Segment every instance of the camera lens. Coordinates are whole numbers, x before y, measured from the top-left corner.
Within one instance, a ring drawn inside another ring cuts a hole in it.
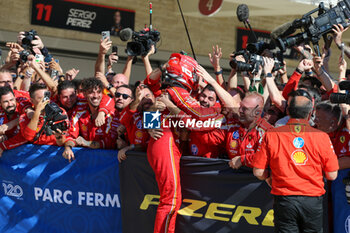
[[[252,71],[254,69],[253,65],[244,62],[233,60],[230,61],[230,66],[237,71]]]

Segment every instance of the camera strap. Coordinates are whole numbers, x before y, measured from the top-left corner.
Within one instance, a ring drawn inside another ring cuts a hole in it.
[[[37,141],[42,133],[46,127],[47,123],[48,122],[46,118],[45,119],[43,125],[39,132],[35,135],[33,142]]]

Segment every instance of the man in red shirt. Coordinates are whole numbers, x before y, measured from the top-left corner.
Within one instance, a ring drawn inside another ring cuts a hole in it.
[[[20,128],[20,132],[25,139],[30,142],[34,144],[45,145],[57,145],[59,146],[64,144],[66,140],[69,140],[69,136],[67,139],[62,133],[64,132],[55,132],[54,131],[52,135],[48,135],[45,131],[43,127],[44,127],[45,121],[44,117],[46,113],[45,112],[45,107],[50,101],[49,99],[45,99],[45,92],[49,92],[44,84],[35,83],[31,85],[29,90],[31,101],[34,107],[34,113],[31,119],[25,114],[21,115],[19,120]],[[62,110],[63,111],[62,115],[66,115],[66,113]],[[66,122],[68,128],[68,118]]]
[[[135,99],[130,105],[125,107],[121,113],[120,119],[120,123],[125,126],[129,143],[131,145],[123,149],[118,152],[118,159],[120,162],[126,158],[125,152],[129,150],[134,149],[143,151],[147,151],[147,145],[149,141],[149,135],[143,127],[143,122],[142,120],[143,112],[150,108],[155,102],[155,98],[152,92],[146,85],[141,85],[136,88],[135,94]]]
[[[126,130],[125,126],[122,125],[120,121],[121,113],[134,99],[134,96],[132,88],[128,85],[122,85],[118,87],[117,87],[114,95],[115,107],[115,112],[113,116],[112,122],[111,137],[116,138],[116,148],[119,150],[118,153],[121,151],[125,153],[127,150],[131,149],[132,145],[130,148],[126,148],[128,147],[127,141],[125,136],[126,134]]]
[[[224,147],[225,137],[226,133],[224,129],[220,128],[206,129],[203,127],[199,129],[190,129],[191,131],[189,135],[189,144],[191,155],[195,156],[199,156],[209,158],[217,158],[221,154],[225,154]],[[206,108],[217,108],[220,113],[221,106],[219,102],[214,88],[209,84],[202,90],[202,91],[199,95],[198,100],[201,107]]]
[[[345,169],[350,167],[350,132],[347,126],[346,121],[342,115],[342,111],[339,105],[330,103],[329,101],[325,101],[316,105],[315,127],[320,130],[328,134],[331,140],[334,147],[335,152],[338,158],[340,169]]]
[[[101,148],[110,149],[114,148],[115,142],[115,138],[113,139],[110,134],[112,120],[112,116],[110,114],[106,115],[105,120],[106,123],[101,126],[95,126],[95,120],[98,114],[99,107],[102,99],[104,86],[101,81],[95,78],[89,78],[83,80],[82,85],[83,93],[88,103],[88,104],[85,108],[76,110],[72,116],[72,123],[68,133],[76,140],[71,140],[65,144],[65,150],[62,156],[69,160],[74,159],[74,155],[70,147],[77,145],[96,149]]]
[[[16,101],[15,95],[14,95],[13,91],[10,86],[0,87],[0,103],[1,107],[0,116],[0,120],[1,128],[5,126],[1,134],[3,134],[0,145],[0,157],[4,150],[12,149],[26,143],[28,141],[19,132],[20,128],[18,123],[20,115],[24,113],[24,110],[22,105]]]
[[[242,165],[252,167],[251,163],[255,152],[258,147],[260,139],[261,139],[266,131],[272,127],[265,119],[261,117],[261,113],[263,109],[264,103],[264,99],[260,94],[252,92],[247,94],[240,104],[239,110],[239,114],[238,119],[228,119],[228,132],[226,136],[226,151],[228,156],[231,160],[229,164],[232,168],[237,169],[241,167]]]
[[[337,158],[334,152],[329,136],[325,133],[311,127],[308,123],[312,109],[312,98],[309,96],[294,96],[290,101],[287,111],[291,118],[286,125],[276,128],[267,131],[256,153],[252,162],[254,175],[262,180],[266,180],[269,176],[268,166],[271,170],[271,177],[268,181],[272,186],[271,192],[274,196],[274,214],[275,232],[289,233],[304,232],[322,232],[323,223],[323,195],[325,192],[323,178],[323,172],[328,180],[332,180],[336,179],[339,168]]]

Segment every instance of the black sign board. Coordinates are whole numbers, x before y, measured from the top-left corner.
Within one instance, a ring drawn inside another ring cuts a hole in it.
[[[251,33],[249,29],[243,28],[237,28],[237,31],[236,36],[237,34],[236,43],[236,51],[239,51],[246,48],[247,44],[256,42],[254,37]],[[267,43],[271,41],[270,33],[269,31],[259,30],[253,29],[254,32],[258,40],[259,41],[263,41]],[[298,54],[296,50],[294,49],[290,49],[288,48],[284,54],[284,58],[291,59],[298,59]]]
[[[117,35],[121,29],[129,27],[129,28],[134,29],[135,11],[91,3],[87,3],[74,0],[32,0],[32,7],[31,24],[59,28],[95,33],[101,33],[101,31],[111,31],[111,35]]]

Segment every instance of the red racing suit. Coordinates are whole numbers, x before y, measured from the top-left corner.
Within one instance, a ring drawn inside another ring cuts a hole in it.
[[[170,120],[170,115],[167,110],[162,113],[161,122],[161,128],[163,128],[163,136],[155,141],[152,137],[150,140],[147,151],[148,160],[154,172],[158,186],[160,195],[160,203],[157,209],[156,219],[155,220],[154,233],[174,233],[177,213],[181,205],[181,196],[180,175],[179,171],[181,154],[178,143],[178,137],[175,131],[174,127],[166,127],[166,121]],[[215,118],[220,114],[213,108],[202,108],[196,100],[192,98],[188,91],[179,87],[171,87],[166,90],[175,104],[185,113],[192,116],[194,119],[204,121],[210,118]]]
[[[234,120],[228,124],[229,131],[226,136],[226,150],[229,158],[231,159],[237,156],[241,156],[241,161],[244,166],[252,167],[253,156],[258,148],[260,139],[262,138],[267,129],[273,128],[273,126],[268,123],[265,119],[261,118],[256,122],[256,126],[249,130],[239,124],[238,120]]]

